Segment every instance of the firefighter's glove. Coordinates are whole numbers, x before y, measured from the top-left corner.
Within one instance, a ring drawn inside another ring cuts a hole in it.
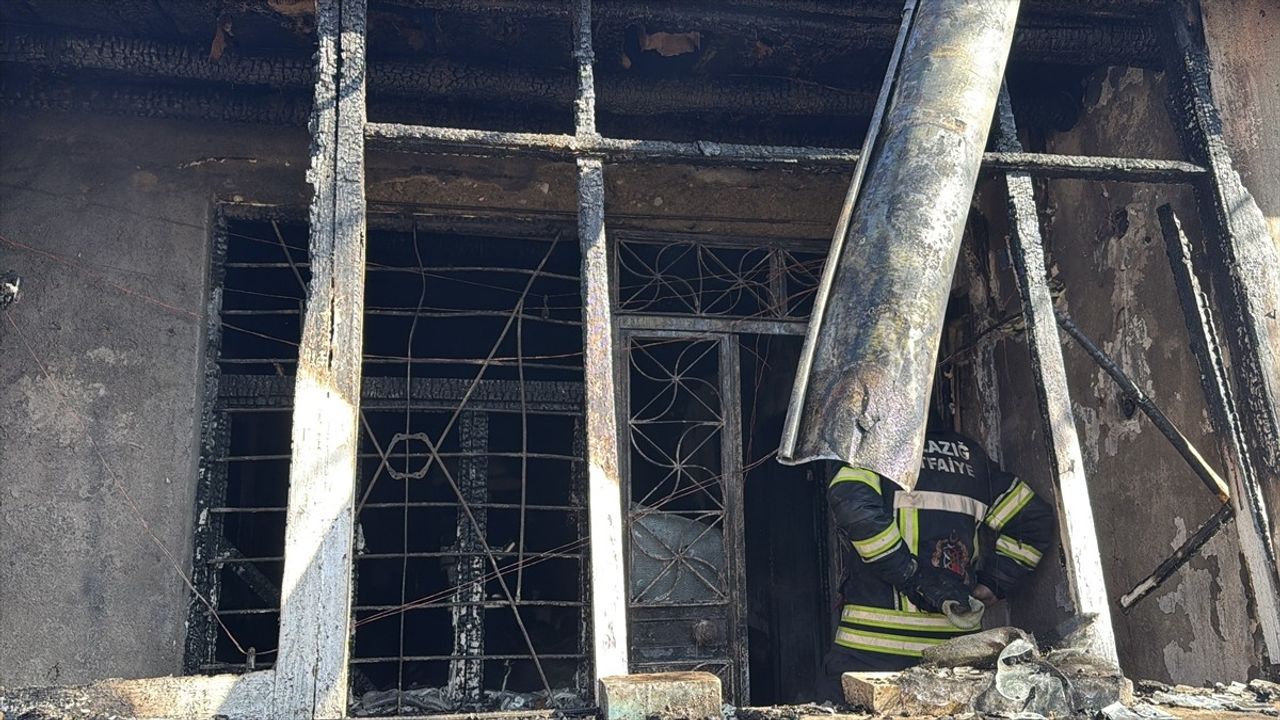
[[[906,580],[901,589],[915,605],[926,612],[937,613],[941,612],[943,603],[949,600],[957,601],[963,607],[968,607],[970,592],[962,578],[949,570],[939,568],[920,562],[915,573]]]

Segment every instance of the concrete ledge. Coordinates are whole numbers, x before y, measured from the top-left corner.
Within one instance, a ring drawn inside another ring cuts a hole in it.
[[[706,672],[668,672],[607,677],[600,680],[599,699],[603,720],[647,720],[656,717],[666,720],[717,720],[721,717],[722,697],[720,677]]]
[[[107,717],[129,718],[137,720],[211,720],[215,718],[241,719],[272,717],[271,693],[274,677],[271,670],[239,675],[163,677],[132,680],[105,680],[83,686],[67,687],[34,687],[18,689],[0,689],[0,717],[43,717],[76,720]]]

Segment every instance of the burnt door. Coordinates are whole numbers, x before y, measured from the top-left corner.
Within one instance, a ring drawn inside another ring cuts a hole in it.
[[[625,408],[624,498],[627,504],[627,545],[630,665],[633,672],[704,670],[721,676],[726,700],[740,705],[748,702],[748,667],[742,514],[743,496],[737,340],[732,335],[640,330],[622,334],[627,360],[620,386]]]

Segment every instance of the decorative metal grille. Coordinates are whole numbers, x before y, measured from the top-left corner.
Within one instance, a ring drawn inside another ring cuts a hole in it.
[[[774,243],[687,237],[659,237],[622,235],[617,242],[618,311],[622,313],[770,319],[804,319],[810,313],[826,254],[809,243],[798,243],[794,246]]]
[[[628,338],[627,413],[627,491],[630,502],[628,566],[632,668],[637,671],[708,669],[721,675],[728,697],[746,701],[746,640],[744,620],[741,470],[736,355],[729,337],[698,338],[673,334]]]

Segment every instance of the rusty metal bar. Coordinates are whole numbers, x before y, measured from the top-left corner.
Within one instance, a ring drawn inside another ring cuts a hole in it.
[[[794,464],[823,459],[836,459],[875,471],[909,489],[914,486],[920,466],[928,406],[941,325],[962,237],[1019,10],[1018,0],[921,0],[910,27],[882,128],[872,125],[883,137],[863,143],[875,153],[866,162],[865,192],[859,192],[857,175],[838,224],[801,359],[779,453],[780,462]]]
[[[1096,632],[1091,636],[1093,654],[1118,664],[1110,607],[1079,440],[1076,429],[1061,344],[1054,320],[1053,302],[1046,276],[1046,262],[1031,178],[1027,173],[1013,172],[1006,176],[1010,222],[1010,249],[1025,318],[1032,371],[1051,471],[1058,490],[1056,495],[1059,532],[1073,604],[1078,615],[1093,614]],[[1001,150],[1021,150],[1007,90],[1001,92],[996,143]]]
[[[1125,396],[1129,399],[1151,420],[1153,424],[1169,441],[1205,486],[1223,503],[1230,503],[1231,493],[1226,483],[1186,437],[1159,408],[1123,371],[1116,363],[1083,332],[1065,312],[1058,311],[1056,315],[1058,323],[1094,361],[1102,369],[1115,381]]]

